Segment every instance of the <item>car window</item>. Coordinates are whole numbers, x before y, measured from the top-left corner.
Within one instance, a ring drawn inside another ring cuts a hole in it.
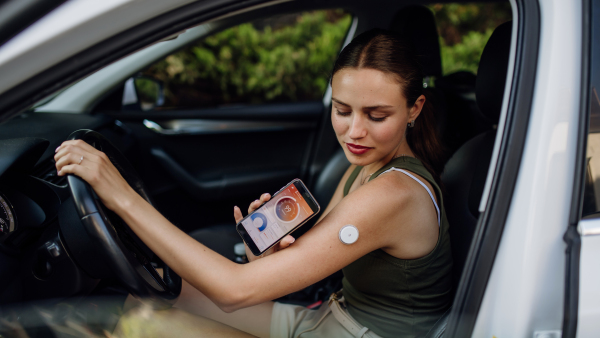
[[[461,71],[465,71],[476,74],[482,50],[495,28],[505,22],[512,20],[512,10],[509,2],[500,2],[496,3],[438,3],[427,6],[434,14],[438,28],[440,39],[440,50],[442,58],[442,70],[444,76]]]
[[[136,79],[125,84],[125,94],[128,86],[136,89],[143,110],[156,109],[177,109],[206,108],[222,106],[310,101],[320,100],[327,86],[332,66],[351,22],[351,15],[341,10],[321,10],[280,15],[238,25],[216,33],[158,61],[143,71]],[[124,107],[128,103],[124,96]]]
[[[592,22],[590,50],[591,54],[590,61],[590,71],[589,115],[588,133],[586,155],[586,171],[582,216],[589,215],[600,211],[600,99],[599,95],[600,87],[600,33],[598,35],[600,22],[600,12],[596,3],[592,13],[593,17]]]

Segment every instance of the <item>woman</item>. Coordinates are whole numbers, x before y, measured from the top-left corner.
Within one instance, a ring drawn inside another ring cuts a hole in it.
[[[185,280],[182,295],[176,307],[213,319],[258,336],[322,336],[411,337],[424,335],[450,305],[452,299],[450,242],[439,183],[441,152],[433,123],[433,114],[425,105],[420,68],[411,49],[403,38],[387,31],[372,30],[357,37],[342,51],[334,66],[332,80],[332,123],[338,139],[352,166],[347,170],[317,225],[296,241],[288,235],[276,249],[259,259],[249,253],[251,264],[238,265],[210,250],[175,227],[131,189],[103,153],[80,141],[67,141],[58,148],[55,158],[59,175],[74,174],[88,181],[106,206],[117,213],[143,241]],[[302,307],[275,303],[271,300],[304,288],[343,268],[343,290],[346,309],[340,308],[336,300],[318,310],[308,310]],[[359,240],[346,246],[338,238],[339,228],[352,223],[359,231]],[[249,213],[271,197],[266,194],[250,205]],[[234,207],[236,222],[243,218],[240,208]]]

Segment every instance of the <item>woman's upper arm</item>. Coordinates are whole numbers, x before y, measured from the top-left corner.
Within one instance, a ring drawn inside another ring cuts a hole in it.
[[[344,197],[343,194],[344,187],[350,175],[356,166],[351,164],[341,179],[329,203],[324,211],[323,211],[316,224],[318,224],[342,199]]]
[[[320,223],[318,227],[313,228],[288,248],[244,266],[247,270],[243,273],[248,293],[239,305],[243,307],[249,306],[280,297],[291,292],[297,291],[322,279],[368,253],[390,244],[390,224],[397,224],[400,209],[406,204],[407,197],[385,186],[384,182],[375,182],[362,187],[342,200]],[[359,238],[354,244],[345,245],[338,238],[339,229],[350,223],[359,229]]]

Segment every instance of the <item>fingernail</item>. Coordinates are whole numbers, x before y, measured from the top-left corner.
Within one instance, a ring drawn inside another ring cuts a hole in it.
[[[57,173],[57,175],[59,175],[60,177],[61,171],[60,169]]]
[[[290,243],[291,244],[295,242],[295,238],[293,238]]]
[[[55,150],[55,153],[58,152],[58,151],[60,147],[59,145]]]

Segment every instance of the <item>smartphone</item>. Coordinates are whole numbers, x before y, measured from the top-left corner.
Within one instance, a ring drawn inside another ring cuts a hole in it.
[[[295,179],[272,196],[270,200],[248,215],[236,225],[236,229],[253,254],[259,256],[316,215],[320,210],[320,206],[300,179]]]

